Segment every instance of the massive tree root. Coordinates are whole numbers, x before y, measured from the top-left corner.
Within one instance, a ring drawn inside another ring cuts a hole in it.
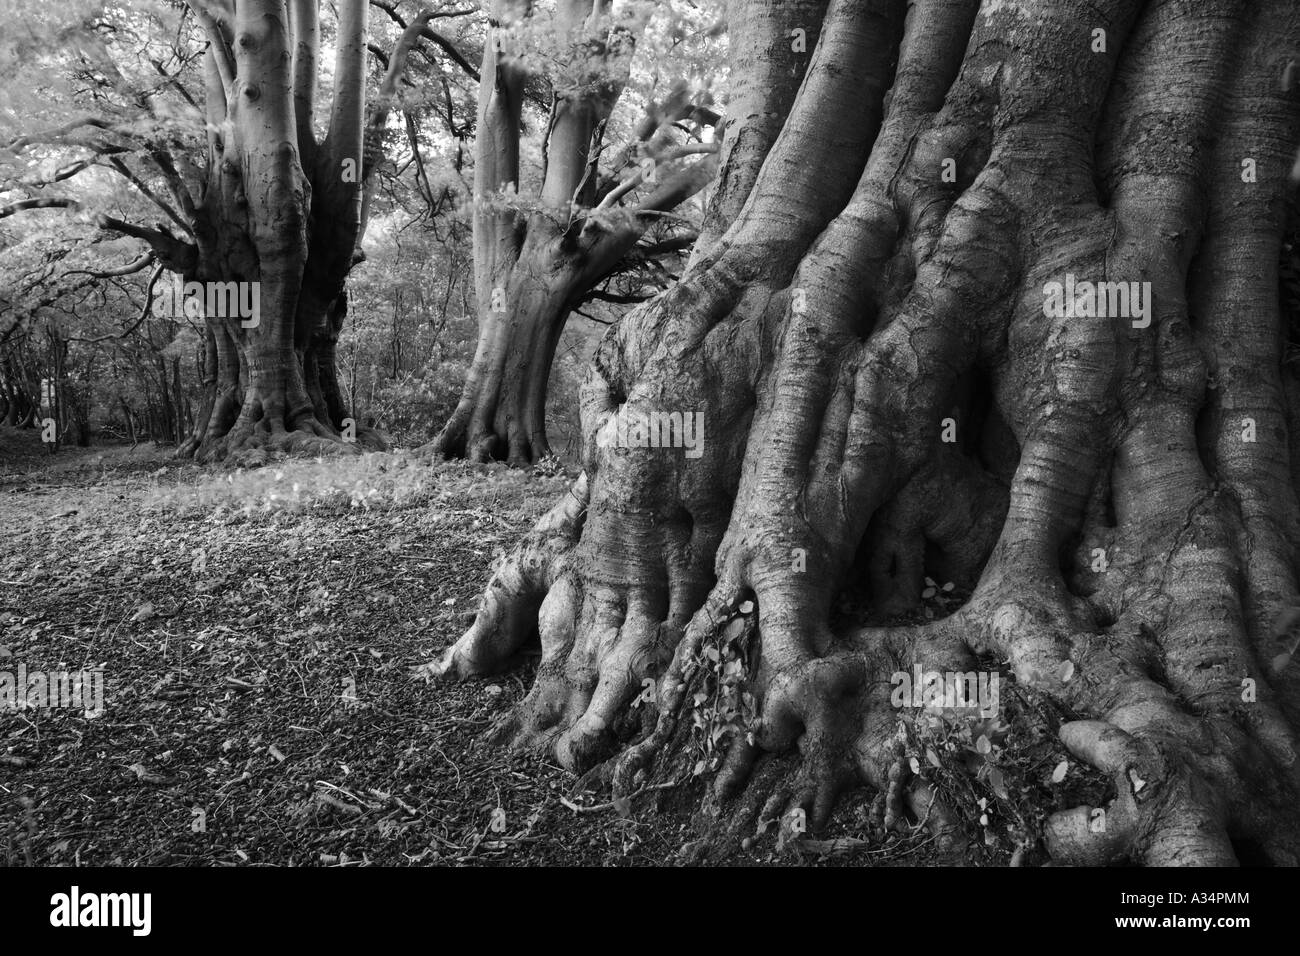
[[[1206,0],[979,2],[975,0],[831,0],[800,91],[772,148],[735,155],[757,171],[742,208],[674,289],[634,313],[603,343],[584,391],[585,476],[496,573],[474,626],[427,670],[461,678],[502,668],[537,634],[543,651],[535,687],[498,731],[515,747],[544,747],[575,772],[596,768],[621,800],[700,771],[711,775],[721,835],[793,817],[822,827],[846,788],[874,787],[886,826],[913,817],[959,843],[958,816],[916,735],[926,715],[971,724],[989,717],[968,701],[898,700],[898,674],[983,672],[1046,706],[1063,747],[1111,780],[1109,796],[1044,816],[1034,834],[1054,862],[1208,865],[1248,861],[1300,864],[1299,674],[1291,661],[1296,623],[1300,406],[1279,299],[1278,268],[1300,94],[1279,82],[1300,36],[1286,3]],[[709,431],[699,458],[615,438],[628,415],[701,410]],[[971,595],[956,611],[934,619],[889,617],[927,589],[927,576]],[[789,35],[774,5],[754,3],[745,30]],[[1128,306],[1084,283],[1135,283]],[[869,601],[865,624],[841,612],[845,594]]]

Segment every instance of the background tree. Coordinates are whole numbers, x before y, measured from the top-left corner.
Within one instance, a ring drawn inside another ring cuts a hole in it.
[[[17,241],[0,244],[0,267],[10,279],[0,301],[0,369],[4,369],[5,425],[40,427],[50,451],[67,439],[83,446],[91,442],[96,417],[118,437],[135,441],[145,437],[175,445],[185,437],[192,426],[191,361],[202,328],[155,317],[140,304],[155,268],[150,254],[140,254],[133,240],[100,241],[82,225],[57,216],[40,228],[20,229]],[[119,256],[120,265],[109,264]]]
[[[716,121],[698,76],[662,82],[660,73],[682,59],[676,48],[701,33],[702,12],[681,16],[668,5],[652,20],[653,4],[571,0],[536,6],[527,0],[494,0],[482,64],[474,155],[474,261],[479,327],[478,343],[459,404],[430,447],[437,454],[525,464],[550,454],[546,425],[547,388],[560,335],[571,312],[589,298],[625,303],[639,300],[637,294],[598,288],[616,273],[634,272],[648,260],[689,248],[695,234],[666,215],[700,191],[716,171],[709,127]],[[650,49],[655,72],[638,98],[646,113],[636,124],[614,113],[628,83],[638,42]],[[549,104],[539,126],[541,171],[533,195],[522,180],[529,95]]]
[[[0,287],[0,392],[15,391],[0,413],[14,423],[35,418],[50,360],[46,331],[54,322],[69,344],[68,368],[106,360],[86,394],[89,431],[107,438],[171,443],[179,420],[186,452],[197,449],[196,412],[209,424],[217,382],[202,318],[141,312],[147,288],[162,292],[173,280],[167,272],[148,284],[159,261],[146,242],[99,227],[101,222],[148,223],[162,214],[174,236],[191,227],[149,151],[161,148],[192,183],[200,183],[207,144],[201,111],[204,37],[184,5],[149,2],[106,8],[89,3],[26,10],[19,28],[0,41],[0,67],[7,79],[0,104],[0,273],[12,279]],[[369,29],[370,90],[364,139],[362,223],[376,236],[366,263],[359,235],[349,275],[353,288],[341,346],[332,344],[333,327],[307,351],[309,382],[336,364],[320,350],[342,350],[343,373],[312,398],[343,394],[328,415],[340,425],[352,409],[363,440],[369,423],[424,439],[450,413],[464,376],[465,328],[469,227],[458,211],[469,191],[464,139],[472,132],[474,72],[460,46],[478,55],[474,22],[464,9],[419,5],[418,25],[399,14],[395,5],[375,3],[388,13]],[[324,45],[332,44],[333,19],[322,24]],[[388,325],[370,315],[371,308],[383,310]],[[168,389],[158,367],[166,356]]]
[[[73,75],[89,87],[97,110],[52,128],[24,134],[6,144],[11,155],[56,148],[62,164],[52,175],[24,185],[31,196],[9,202],[0,213],[55,207],[83,209],[85,197],[48,194],[47,186],[73,179],[85,170],[112,169],[161,210],[168,222],[144,226],[101,210],[92,215],[97,226],[145,241],[155,261],[187,282],[256,284],[259,315],[205,315],[204,399],[182,453],[219,458],[236,451],[344,450],[352,429],[335,370],[336,343],[347,309],[345,278],[361,256],[359,245],[371,203],[366,199],[407,56],[418,35],[400,35],[371,110],[366,110],[367,4],[359,0],[342,3],[334,27],[331,99],[317,109],[321,31],[317,0],[251,0],[247,3],[198,0],[191,4],[131,11],[114,22],[97,13],[57,35],[76,50]],[[382,436],[358,426],[360,444],[383,444]],[[198,76],[202,97],[186,89]],[[423,13],[421,26],[439,13]],[[19,57],[19,71],[33,58]]]
[[[1013,688],[999,717],[1062,742],[1111,779],[1111,796],[1037,821],[1053,859],[1068,863],[1222,864],[1242,860],[1300,863],[1300,673],[1290,658],[1296,647],[1300,378],[1285,358],[1298,325],[1280,306],[1279,258],[1295,246],[1286,201],[1300,118],[1300,91],[1283,81],[1300,45],[1300,21],[1285,0],[1043,0],[981,4],[976,0],[749,1],[732,4],[733,83],[747,106],[730,111],[723,179],[689,269],[673,289],[627,316],[601,343],[583,392],[584,476],[495,573],[474,625],[430,671],[461,676],[502,668],[538,633],[543,656],[532,691],[499,730],[517,746],[546,748],[570,768],[600,767],[623,799],[653,782],[710,773],[719,831],[803,813],[818,826],[847,786],[874,786],[887,826],[911,813],[944,833],[954,811],[933,768],[898,760],[927,720],[891,702],[893,672],[999,670]],[[677,448],[618,447],[620,417],[701,411],[707,438],[698,459]],[[1129,308],[1097,315],[1085,292],[1069,311],[1052,307],[1052,288],[1074,281],[1140,283]],[[953,583],[964,604],[900,618],[886,611],[923,600],[927,579]],[[980,784],[1003,801],[1007,785],[981,757]],[[649,679],[656,691],[643,724],[631,708]]]

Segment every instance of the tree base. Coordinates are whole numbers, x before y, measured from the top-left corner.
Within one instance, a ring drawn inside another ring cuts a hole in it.
[[[242,467],[254,467],[280,457],[356,455],[366,451],[386,451],[392,448],[391,440],[380,430],[364,427],[354,427],[351,441],[341,432],[321,422],[310,412],[295,417],[290,424],[282,413],[277,413],[255,395],[246,396],[244,402],[237,406],[228,394],[216,400],[214,410],[203,423],[203,427],[178,448],[175,456],[200,462],[223,462]]]
[[[463,399],[462,407],[434,438],[416,448],[414,453],[419,459],[452,460],[461,459],[478,464],[503,461],[512,468],[526,468],[555,458],[542,428],[535,429],[531,438],[525,436],[522,429],[513,423],[507,424],[501,432],[479,427],[475,416],[463,410],[465,403]]]

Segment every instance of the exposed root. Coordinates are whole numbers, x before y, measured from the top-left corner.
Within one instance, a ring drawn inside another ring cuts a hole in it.
[[[584,474],[515,550],[500,561],[490,581],[472,627],[437,660],[416,670],[431,679],[446,676],[460,678],[493,673],[506,667],[540,627],[546,633],[555,633],[563,622],[558,619],[571,607],[572,597],[565,589],[567,585],[556,588],[544,615],[541,607],[557,583],[565,582],[569,559],[585,518],[589,494],[587,480]]]
[[[385,433],[377,429],[352,424],[343,432],[320,422],[310,410],[288,417],[283,411],[283,401],[273,402],[260,397],[258,392],[251,390],[238,405],[229,394],[224,402],[219,398],[206,426],[200,429],[178,448],[176,457],[207,461],[222,461],[247,467],[262,464],[276,456],[321,456],[354,455],[367,451],[384,451],[391,448],[391,441]]]

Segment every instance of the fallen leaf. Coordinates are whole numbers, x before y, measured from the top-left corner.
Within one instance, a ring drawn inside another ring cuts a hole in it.
[[[996,795],[1001,799],[1005,800],[1009,798],[1003,774],[998,768],[992,768],[989,772],[989,782]]]

